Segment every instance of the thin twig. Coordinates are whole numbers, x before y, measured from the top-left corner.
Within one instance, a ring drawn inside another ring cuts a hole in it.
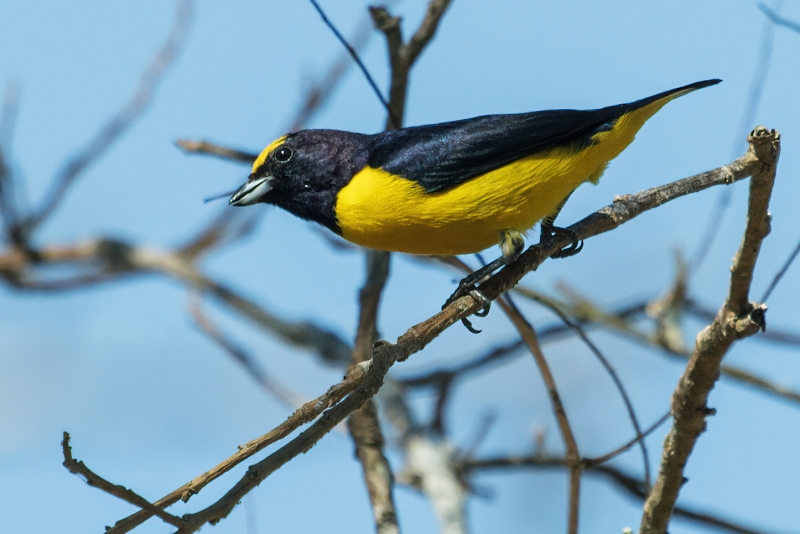
[[[3,220],[8,235],[9,241],[14,243],[18,246],[24,246],[20,234],[16,231],[19,215],[17,207],[16,186],[14,175],[11,170],[9,161],[12,148],[13,133],[19,106],[19,89],[16,83],[8,82],[0,111],[0,216]]]
[[[751,80],[747,101],[743,109],[739,127],[733,141],[732,158],[741,151],[743,143],[742,139],[753,125],[762,97],[772,59],[775,30],[774,25],[765,20],[762,29],[759,53],[756,67]],[[696,272],[707,256],[723,224],[723,220],[730,203],[732,190],[726,189],[719,192],[715,206],[709,217],[706,230],[689,264],[688,271],[692,273]],[[783,6],[784,0],[776,0],[774,4],[777,11]],[[767,14],[765,7],[762,3],[759,7]]]
[[[215,156],[223,159],[250,164],[257,158],[258,154],[239,150],[223,146],[204,140],[195,140],[179,139],[174,142],[178,147],[190,154],[202,154]]]
[[[13,133],[19,106],[19,89],[16,83],[8,82],[0,114],[0,216],[3,222],[7,241],[20,249],[28,249],[27,235],[20,227],[20,220],[27,209],[24,205],[24,198],[20,198],[23,192],[11,167],[10,157],[12,149]]]
[[[35,251],[35,265],[70,265],[93,266],[97,275],[109,275],[120,276],[135,273],[160,273],[183,283],[203,294],[208,295],[283,341],[295,346],[313,350],[326,362],[338,365],[348,362],[353,348],[336,334],[310,322],[289,322],[275,315],[262,306],[202,273],[191,258],[177,253],[137,247],[118,240],[98,239],[75,245],[52,247]],[[32,261],[29,255],[17,249],[0,255],[0,273],[10,284],[16,284],[26,272]]]
[[[306,127],[312,119],[324,106],[329,100],[334,90],[353,63],[353,55],[346,49],[339,58],[333,62],[325,73],[305,91],[303,102],[291,123],[282,131],[289,132],[296,132]],[[367,13],[359,23],[355,31],[351,36],[349,43],[358,56],[363,52],[374,32],[374,26],[370,17]]]
[[[540,347],[535,331],[516,306],[510,299],[503,299],[499,302],[504,311],[517,329],[520,335],[533,356],[549,394],[551,403],[566,450],[564,461],[568,467],[570,475],[569,492],[568,524],[567,533],[572,534],[577,534],[578,530],[580,494],[580,478],[583,467],[581,463],[579,449],[566,413],[556,386],[554,378]]]
[[[64,460],[63,465],[72,473],[82,477],[89,486],[96,487],[149,513],[157,516],[167,523],[180,528],[184,524],[181,519],[164,511],[129,489],[109,482],[92,471],[81,461],[75,460],[72,456],[69,433],[63,432],[62,449]]]
[[[673,395],[672,408],[673,426],[665,441],[659,474],[653,489],[645,503],[641,526],[641,534],[662,534],[666,531],[680,489],[684,482],[684,468],[699,436],[706,426],[706,417],[715,412],[707,407],[708,396],[718,377],[721,360],[736,340],[753,335],[765,327],[765,306],[749,303],[749,294],[753,273],[762,241],[769,232],[768,205],[774,183],[780,148],[779,133],[758,126],[748,138],[751,152],[762,162],[751,178],[746,228],[741,246],[734,260],[727,299],[713,322],[698,335],[695,349]]]
[[[497,412],[488,412],[482,417],[472,437],[459,455],[459,458],[469,458],[474,456],[480,446],[488,436],[492,427],[497,420]]]
[[[459,465],[467,474],[476,471],[499,470],[517,470],[521,467],[527,467],[537,469],[562,469],[566,467],[565,459],[559,456],[544,455],[510,456],[475,459],[466,459]],[[721,530],[737,534],[769,534],[765,530],[749,527],[698,509],[686,506],[675,506],[674,515],[699,524],[715,527]],[[608,465],[587,466],[586,474],[602,477],[613,482],[615,487],[641,500],[646,497],[643,481],[627,473],[620,468]]]
[[[773,24],[787,28],[796,33],[800,34],[800,23],[786,18],[779,15],[777,12],[780,8],[781,3],[775,10],[771,9],[762,3],[757,6]]]
[[[236,210],[222,209],[219,214],[187,241],[176,249],[176,253],[195,260],[204,254],[209,253],[212,249],[219,250],[222,246],[231,244],[250,235],[255,228],[259,218],[257,213],[240,213],[248,210]]]
[[[800,346],[800,333],[792,331],[778,329],[771,327],[756,339],[762,341],[767,341],[792,347],[796,347]],[[698,318],[707,321],[712,321],[717,312],[689,297],[686,302],[686,312]]]
[[[327,409],[335,405],[361,385],[367,376],[367,366],[353,366],[343,381],[333,386],[324,394],[313,400],[306,403],[292,414],[287,420],[266,434],[239,447],[237,452],[213,468],[178,488],[153,504],[162,509],[171,505],[180,500],[187,501],[211,482],[237,465],[256,454],[271,444],[285,438],[301,426],[315,419]],[[128,532],[154,515],[145,509],[117,522],[108,532],[108,534],[119,534]]]
[[[568,307],[570,313],[581,321],[588,324],[602,325],[650,348],[659,348],[668,356],[688,360],[692,353],[687,350],[678,350],[674,347],[663,343],[658,337],[643,331],[613,312],[606,312],[596,305],[572,292],[570,296],[573,301]],[[800,406],[800,392],[778,384],[743,368],[728,364],[722,364],[719,369],[723,377],[757,389],[762,393],[775,396],[782,400],[791,402],[796,406]],[[771,329],[759,336],[756,340],[776,342],[796,347],[800,345],[800,336],[794,333]],[[686,299],[685,306],[687,312],[705,321],[713,321],[717,313],[701,306],[691,299]],[[628,309],[632,311],[639,309],[644,310],[645,303],[631,305]],[[528,290],[524,288],[517,288],[517,293],[526,296]]]
[[[569,328],[573,330],[599,361],[611,378],[620,394],[625,405],[629,417],[638,436],[642,437],[642,431],[631,400],[623,384],[612,365],[599,349],[589,338],[581,326],[571,321],[555,301],[535,292],[518,286],[515,290],[549,309]],[[646,486],[649,490],[651,482],[648,451],[643,439],[639,439],[639,445],[642,452]],[[458,258],[449,258],[448,263],[468,274],[472,272],[471,268]],[[512,303],[511,296],[505,295],[506,300]],[[449,386],[450,380],[441,383]]]
[[[444,380],[463,378],[474,373],[484,374],[487,366],[504,364],[508,360],[518,358],[525,345],[521,340],[515,340],[491,348],[483,354],[464,363],[448,369],[441,369],[426,373],[397,379],[404,387],[427,387],[438,384]],[[537,333],[541,344],[557,341],[572,335],[574,331],[561,322],[545,326],[539,329]],[[646,303],[639,303],[623,307],[610,314],[620,319],[624,319],[640,313],[644,310]],[[583,326],[590,327],[597,326],[593,320],[577,317],[576,322]],[[514,289],[524,296],[527,289],[518,286]]]
[[[396,129],[404,122],[405,108],[409,71],[416,60],[435,34],[442,16],[450,4],[451,0],[430,0],[424,19],[418,29],[407,43],[403,42],[399,18],[391,16],[385,7],[370,7],[371,14],[378,29],[383,32],[386,37],[391,69],[391,77],[389,97],[389,117],[386,124],[386,129]]]
[[[800,252],[800,240],[795,248],[781,268],[776,274],[759,302],[766,302],[773,291],[781,279],[785,274]]]
[[[222,333],[219,329],[203,311],[199,296],[195,293],[190,300],[189,307],[191,315],[201,330],[215,343],[233,358],[235,362],[242,366],[245,370],[265,391],[290,408],[296,408],[303,405],[305,401],[300,395],[290,390],[272,378],[247,351],[243,349]]]
[[[175,19],[170,33],[166,41],[143,74],[133,97],[116,115],[97,132],[92,140],[75,154],[61,169],[57,174],[39,209],[24,221],[25,232],[30,233],[46,219],[50,216],[64,197],[68,189],[83,172],[100,158],[141,115],[151,102],[158,86],[184,45],[192,17],[194,6],[193,0],[180,0],[177,5]]]
[[[391,467],[383,452],[384,439],[374,401],[370,399],[348,418],[347,425],[355,446],[357,459],[361,462],[364,479],[372,507],[377,534],[394,534],[399,533],[396,510],[393,495],[394,480]],[[365,282],[359,293],[359,321],[351,365],[355,365],[368,361],[372,355],[372,346],[377,337],[376,323],[381,294],[389,274],[389,252],[365,251],[367,276]]]
[[[627,443],[608,453],[599,457],[582,459],[585,467],[590,467],[607,462],[625,452],[638,443],[642,441],[671,417],[671,412],[668,412],[646,430],[632,439]],[[647,490],[649,492],[650,485],[645,481],[644,486]]]
[[[344,56],[336,60],[320,78],[306,92],[303,103],[296,114],[287,127],[281,130],[285,132],[294,132],[305,128],[316,113],[320,111],[329,100],[353,61],[353,57],[349,51],[345,51]],[[196,140],[180,139],[175,142],[178,147],[189,153],[202,154],[215,156],[228,160],[251,164],[256,158],[258,154],[240,150],[204,140]],[[359,25],[350,42],[357,56],[366,46],[374,30],[371,18],[366,17]],[[378,93],[379,99],[383,96]]]
[[[394,115],[391,107],[384,97],[368,70],[361,60],[356,50],[352,47],[328,18],[316,0],[309,0],[321,17],[323,21],[329,28],[340,42],[347,50],[362,72],[371,87],[373,91],[387,111],[392,128],[399,128],[401,124],[401,118]]]
[[[637,439],[642,455],[646,491],[650,491],[651,481],[648,451],[644,439],[644,434],[642,430],[632,402],[621,380],[613,367],[608,360],[594,343],[589,338],[584,330],[577,324],[572,322],[560,308],[548,299],[543,299],[538,301],[549,309],[561,319],[568,327],[572,328],[583,342],[592,352],[599,361],[611,378],[621,396],[636,434]]]

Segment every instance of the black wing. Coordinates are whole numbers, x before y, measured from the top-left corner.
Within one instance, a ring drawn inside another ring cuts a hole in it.
[[[615,120],[628,112],[679,92],[696,89],[717,83],[720,80],[708,80],[665,92],[639,101],[593,110],[557,110],[508,115],[491,115],[453,122],[388,131],[374,136],[370,147],[368,165],[420,183],[428,192],[442,191],[527,156],[555,146],[571,144],[578,148],[590,144],[592,135],[612,128]]]

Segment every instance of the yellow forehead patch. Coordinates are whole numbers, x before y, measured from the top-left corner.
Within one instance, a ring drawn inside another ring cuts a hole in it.
[[[271,143],[265,148],[255,160],[253,165],[252,172],[255,173],[258,168],[262,165],[269,156],[277,147],[283,143],[288,136],[284,135]]]

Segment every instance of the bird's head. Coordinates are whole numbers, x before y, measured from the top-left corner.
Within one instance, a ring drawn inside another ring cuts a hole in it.
[[[229,204],[235,206],[244,206],[262,202],[270,203],[270,194],[275,187],[276,183],[284,182],[284,175],[290,174],[287,169],[295,158],[295,149],[290,136],[286,135],[270,143],[260,154],[254,162],[252,171],[247,180],[230,198]]]
[[[280,138],[269,144],[256,159],[247,181],[230,197],[229,205],[244,206],[260,203],[276,205],[304,219],[316,221],[336,231],[334,208],[337,194],[366,163],[370,136],[353,133],[330,130],[303,130]]]

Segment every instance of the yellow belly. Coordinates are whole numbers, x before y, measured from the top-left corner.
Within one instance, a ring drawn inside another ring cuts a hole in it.
[[[666,102],[657,102],[621,117],[610,131],[596,134],[593,138],[594,143],[581,150],[563,147],[532,155],[469,180],[446,191],[429,193],[416,182],[370,167],[363,169],[337,194],[336,215],[343,237],[356,244],[375,249],[427,255],[433,254],[452,255],[478,252],[498,243],[500,231],[510,229],[525,233],[544,217],[555,212],[559,203],[577,187],[587,181],[597,182],[609,162],[628,146],[643,123]]]

